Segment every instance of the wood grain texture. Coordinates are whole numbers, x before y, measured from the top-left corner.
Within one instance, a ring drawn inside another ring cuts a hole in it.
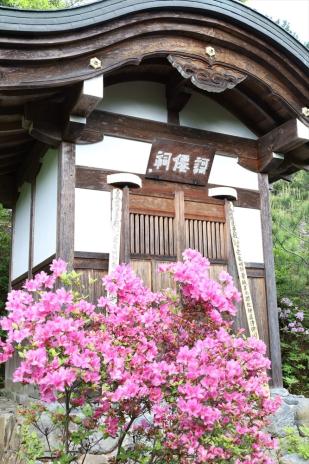
[[[282,374],[281,359],[280,336],[277,303],[277,297],[275,275],[275,270],[273,253],[272,230],[272,225],[269,197],[269,187],[267,174],[259,174],[259,187],[261,195],[261,217],[262,229],[263,247],[265,270],[266,294],[268,318],[269,335],[270,343],[270,351],[272,363],[272,381],[274,386],[277,387],[282,386]]]
[[[35,208],[36,186],[36,181],[34,180],[31,184],[31,195],[30,216],[30,226],[29,243],[29,247],[28,268],[28,279],[32,278],[33,259],[34,243],[34,238],[35,216]]]
[[[205,144],[203,146],[176,140],[160,139],[158,138],[153,141],[145,177],[148,178],[204,186],[207,185],[209,175],[211,168],[215,150],[213,146],[211,147]]]
[[[131,259],[131,265],[133,270],[143,281],[146,286],[151,289],[152,287],[152,270],[151,261],[150,259],[146,260]]]
[[[141,119],[130,116],[119,115],[102,111],[95,110],[89,118],[88,125],[93,129],[99,131],[103,134],[111,136],[126,137],[151,143],[156,139],[160,139],[171,140],[199,145],[202,146],[206,144],[218,151],[229,153],[238,157],[241,165],[246,166],[250,169],[257,167],[258,159],[258,151],[257,142],[253,140],[244,138],[176,125]]]
[[[176,191],[175,194],[175,237],[176,245],[175,250],[178,261],[182,259],[182,253],[185,248],[185,219],[184,196],[184,191]]]
[[[76,182],[75,177],[75,145],[65,142],[63,142],[60,147],[59,153],[58,174],[58,203],[57,220],[57,249],[56,254],[57,258],[61,258],[68,263],[68,268],[72,270],[74,257],[74,222],[75,200],[75,186]]]

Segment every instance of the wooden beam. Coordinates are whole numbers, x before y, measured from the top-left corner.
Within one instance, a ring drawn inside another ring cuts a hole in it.
[[[69,141],[76,141],[82,132],[86,125],[88,117],[103,99],[103,90],[104,86],[103,79],[103,75],[101,75],[91,79],[85,80],[82,85],[77,100],[73,103],[73,107],[69,111],[69,116],[63,132],[63,139]]]
[[[24,159],[17,172],[16,178],[17,182],[17,186],[20,186],[23,182],[28,182],[32,183],[39,171],[41,166],[41,160],[45,154],[48,148],[46,144],[42,142],[36,141],[33,145],[31,150],[28,154]]]
[[[284,155],[270,151],[269,153],[264,155],[259,161],[259,171],[263,173],[267,172],[271,172],[275,170],[281,165],[284,160]]]
[[[12,208],[16,201],[18,192],[17,191],[17,186],[15,177],[11,175],[0,175],[0,202],[5,206],[3,207]]]
[[[89,117],[85,130],[82,134],[80,141],[87,142],[87,131],[96,131],[102,134],[120,137],[126,137],[132,139],[144,141],[152,143],[155,138],[178,140],[189,143],[204,144],[215,147],[217,151],[228,153],[239,158],[239,164],[253,170],[257,169],[258,157],[258,149],[256,140],[197,129],[169,124],[101,111],[95,110]]]
[[[63,110],[58,100],[50,98],[52,99],[37,102],[37,101],[26,103],[23,120],[23,126],[34,139],[51,146],[56,147],[61,143],[62,137],[61,131],[62,115]]]
[[[189,100],[191,96],[191,94],[185,91],[185,85],[188,80],[178,75],[178,73],[173,75],[169,82],[166,86],[166,99],[168,115],[168,123],[175,124],[179,125],[179,112],[182,110]]]
[[[277,153],[286,154],[306,144],[309,140],[309,127],[307,126],[297,119],[291,119],[258,139],[258,144],[260,155],[259,168],[260,172],[270,172],[277,168],[281,164]]]
[[[269,199],[269,186],[267,174],[259,174],[259,187],[261,198],[261,215],[262,231],[263,247],[265,271],[265,278],[267,305],[269,331],[270,351],[272,366],[272,383],[274,387],[282,387],[282,381],[281,352],[277,301],[277,297],[275,275],[275,270],[273,252],[272,229],[272,223]]]
[[[65,142],[60,145],[58,168],[58,195],[57,226],[57,244],[56,257],[65,260],[68,264],[69,269],[73,269],[74,255],[74,222],[75,200],[75,145]]]

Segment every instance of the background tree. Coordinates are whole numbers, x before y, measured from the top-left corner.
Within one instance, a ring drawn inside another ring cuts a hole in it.
[[[53,9],[70,8],[74,6],[77,6],[83,2],[79,0],[0,0],[0,6],[4,6],[20,8],[27,9],[39,9],[44,10]]]
[[[11,232],[11,212],[3,208],[0,203],[0,317],[4,314],[5,303],[7,296],[9,277],[9,264],[10,254]],[[0,364],[0,388],[2,384],[2,380],[4,376],[4,367]],[[4,334],[0,328],[0,337]]]
[[[283,372],[284,385],[293,393],[309,395],[308,375],[309,365],[309,239],[309,172],[301,171],[294,175],[292,182],[279,181],[274,184],[271,198],[272,204],[274,252],[279,308],[279,319],[280,323]]]
[[[288,297],[308,306],[309,292],[309,226],[308,222],[309,214],[309,194],[308,190],[309,180],[309,172],[302,171],[295,174],[291,183],[283,181],[276,182],[273,187],[272,196],[273,233],[276,270],[276,276],[279,298]]]

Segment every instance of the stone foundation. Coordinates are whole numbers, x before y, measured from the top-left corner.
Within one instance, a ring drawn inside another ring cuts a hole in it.
[[[18,405],[27,403],[29,400],[26,395],[6,392],[0,393],[0,464],[27,464],[18,461],[17,456],[18,450],[20,445],[19,440],[19,429],[21,424],[16,413]],[[280,438],[285,436],[285,431],[286,427],[292,427],[298,434],[302,435],[301,426],[309,427],[309,399],[301,395],[290,395],[286,389],[281,388],[271,389],[271,396],[279,395],[282,399],[282,405],[275,415],[273,416],[271,424],[268,428],[268,432],[274,437]],[[309,460],[305,460],[294,454],[289,454],[281,455],[279,450],[278,454],[271,456],[277,464],[309,464]],[[103,464],[107,462],[105,456],[95,455],[89,455],[83,464]]]

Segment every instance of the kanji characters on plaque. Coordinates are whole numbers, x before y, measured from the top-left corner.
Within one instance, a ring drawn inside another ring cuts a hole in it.
[[[206,185],[207,183],[214,153],[214,149],[204,145],[189,144],[189,143],[170,140],[156,140],[153,144],[146,173],[146,177],[162,180],[167,180],[171,181],[188,183],[198,185]]]

